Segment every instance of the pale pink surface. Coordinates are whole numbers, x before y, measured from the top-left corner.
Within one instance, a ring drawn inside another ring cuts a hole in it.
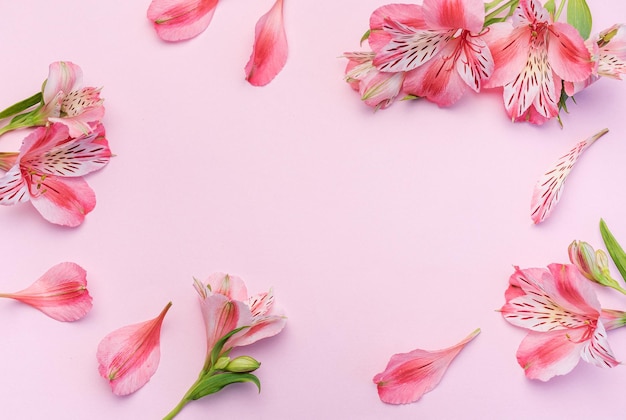
[[[82,66],[85,86],[101,86],[108,110],[103,120],[114,157],[106,168],[87,177],[99,203],[78,229],[68,230],[41,221],[36,211],[27,206],[0,207],[3,265],[2,290],[20,290],[25,279],[35,279],[58,261],[76,261],[88,271],[94,310],[77,324],[46,322],[38,312],[11,302],[0,302],[4,343],[0,348],[4,418],[161,419],[179,400],[202,368],[207,338],[192,281],[220,270],[241,275],[252,293],[272,287],[290,319],[279,335],[233,351],[232,356],[249,354],[260,361],[261,394],[252,386],[235,386],[186,407],[180,420],[215,418],[283,419],[479,419],[618,418],[624,413],[625,366],[602,370],[582,362],[573,372],[544,383],[526,380],[514,356],[525,332],[506,323],[495,310],[501,306],[512,264],[532,268],[568,260],[567,247],[575,237],[600,248],[599,219],[604,217],[617,239],[626,242],[626,197],[615,181],[625,179],[626,83],[603,79],[581,92],[564,117],[564,130],[551,121],[540,127],[511,123],[503,109],[501,92],[468,93],[451,108],[441,109],[428,101],[400,102],[374,113],[342,79],[346,60],[338,58],[344,51],[356,51],[372,11],[385,2],[367,0],[291,2],[284,8],[290,43],[289,63],[272,83],[258,90],[241,78],[254,34],[254,24],[272,2],[221,2],[208,31],[188,43],[161,43],[145,15],[148,2],[69,0],[64,3],[25,0],[4,3],[0,37],[8,64],[2,68],[1,103],[10,104],[38,91],[51,62],[66,59]],[[94,353],[101,338],[118,327],[144,318],[170,299],[173,303],[162,332],[160,370],[140,392],[118,399],[98,373]],[[413,405],[395,407],[381,403],[371,380],[391,354],[414,348],[443,349],[478,326],[483,333],[455,360],[438,388]],[[582,138],[605,127],[612,130],[577,163],[556,213],[535,227],[528,217],[529,199],[538,176]],[[626,4],[616,0],[589,0],[594,16],[594,33],[626,19]],[[626,330],[607,332],[617,359],[626,361]],[[22,132],[1,137],[0,150],[18,150]],[[598,298],[610,308],[625,309],[624,301],[601,289]],[[34,381],[46,392],[32,393]]]

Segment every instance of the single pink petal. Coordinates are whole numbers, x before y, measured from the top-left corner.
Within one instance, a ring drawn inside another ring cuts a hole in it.
[[[581,82],[587,79],[591,75],[593,66],[589,52],[584,43],[584,41],[577,30],[567,23],[555,22],[548,34],[547,49],[548,59],[554,72],[562,79],[571,82]]]
[[[552,282],[547,282],[543,285],[545,292],[559,302],[560,306],[571,312],[597,319],[600,316],[601,306],[594,289],[591,283],[585,280],[574,264],[558,264],[554,263],[547,266],[554,281]]]
[[[482,31],[483,27],[485,13],[484,8],[484,2],[481,0],[424,0],[423,4],[424,16],[426,23],[431,30],[464,29],[476,34]]]
[[[464,39],[459,49],[459,57],[455,60],[456,64],[456,69],[466,85],[476,92],[479,92],[484,81],[489,79],[494,70],[494,62],[490,51],[485,41],[481,38],[476,36],[468,35],[468,38]]]
[[[76,263],[66,262],[55,265],[30,286],[23,290],[12,294],[0,294],[0,297],[12,298],[35,308],[54,319],[61,321],[75,321],[84,317],[92,309],[92,298],[87,290],[86,271]]]
[[[373,380],[377,385],[380,401],[391,404],[405,404],[417,401],[427,392],[431,391],[438,385],[451,362],[465,346],[469,342],[479,333],[481,329],[477,329],[459,343],[449,348],[437,351],[413,350],[412,352],[393,355],[384,371],[374,376]]]
[[[255,86],[263,86],[269,83],[281,70],[284,66],[287,60],[288,49],[283,17],[283,0],[276,0],[271,10],[261,17],[257,23],[255,29],[255,38],[252,55],[245,67],[246,79],[249,83]]]
[[[99,344],[96,356],[99,364],[98,369],[101,376],[108,380],[114,395],[126,395],[134,392],[146,384],[156,371],[160,360],[160,333],[163,320],[171,305],[170,301],[157,317],[151,320],[123,327],[108,334]]]
[[[60,92],[66,94],[72,91],[78,86],[82,85],[82,71],[80,67],[74,63],[59,61],[50,64],[49,69],[49,74],[44,86],[43,95],[44,104],[47,104],[52,101]]]
[[[28,178],[31,201],[33,205],[42,216],[49,222],[65,226],[74,227],[82,224],[86,215],[94,209],[96,201],[95,194],[82,177],[74,178],[60,178],[53,176],[49,176],[34,174]]]
[[[531,217],[534,223],[537,224],[545,220],[553,210],[560,198],[564,185],[567,176],[582,153],[585,150],[599,138],[608,132],[608,129],[604,129],[594,135],[580,142],[569,152],[558,160],[552,169],[545,173],[535,185],[531,201]]]
[[[523,340],[517,352],[517,359],[527,378],[546,381],[557,375],[563,375],[569,373],[578,364],[584,343],[581,338],[589,331],[588,326],[582,326],[575,329],[558,330],[547,332],[539,332],[531,331]]]
[[[147,12],[147,17],[153,24],[158,36],[165,41],[180,41],[192,38],[203,32],[211,22],[218,0],[152,0]]]

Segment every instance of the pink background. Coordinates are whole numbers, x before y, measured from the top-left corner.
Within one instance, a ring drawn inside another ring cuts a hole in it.
[[[387,2],[377,0],[285,1],[285,19],[291,55],[282,73],[266,88],[253,88],[244,81],[243,69],[251,51],[255,23],[273,1],[221,1],[209,28],[194,40],[176,44],[161,43],[144,15],[150,1],[22,0],[2,4],[0,108],[36,93],[53,60],[70,60],[82,66],[86,85],[104,86],[107,136],[116,157],[101,171],[86,178],[97,194],[98,204],[79,229],[62,228],[46,223],[29,204],[0,208],[2,292],[24,288],[57,262],[74,261],[86,268],[95,308],[78,323],[59,323],[26,306],[0,300],[0,389],[2,418],[125,419],[160,419],[178,402],[201,368],[205,351],[204,328],[192,281],[219,270],[241,276],[253,294],[272,287],[290,319],[280,335],[235,352],[260,359],[261,394],[250,384],[233,386],[185,408],[179,419],[462,418],[618,418],[624,414],[625,367],[604,370],[582,363],[570,374],[545,383],[526,380],[514,354],[525,332],[507,324],[497,312],[513,265],[532,267],[567,261],[567,245],[575,238],[602,247],[597,221],[603,216],[619,240],[626,244],[625,193],[626,83],[604,79],[581,94],[563,117],[563,130],[553,121],[541,127],[509,122],[504,112],[500,93],[468,94],[452,108],[441,109],[425,100],[398,104],[374,114],[343,81],[344,51],[357,50],[371,11]],[[170,300],[174,303],[163,324],[160,368],[147,386],[125,399],[114,396],[97,372],[95,349],[105,334],[121,326],[150,319]],[[394,353],[451,346],[479,326],[483,331],[454,361],[439,387],[414,405],[392,406],[380,403],[372,379]],[[538,177],[575,143],[607,126],[611,131],[584,154],[570,176],[559,206],[546,223],[533,227],[529,215],[531,190]],[[624,2],[590,0],[595,32],[626,19]],[[617,330],[608,337],[619,360],[626,360],[626,332]],[[626,297],[601,290],[599,299],[609,307],[626,310]],[[0,150],[16,150],[24,131],[1,139]]]

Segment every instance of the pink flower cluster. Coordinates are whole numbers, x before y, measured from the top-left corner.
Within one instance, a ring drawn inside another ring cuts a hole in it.
[[[0,205],[9,205],[29,201],[46,220],[56,224],[73,227],[81,224],[87,214],[95,208],[96,200],[94,192],[84,180],[82,176],[103,168],[112,156],[101,120],[105,112],[100,95],[100,89],[92,87],[82,87],[82,69],[71,62],[55,62],[50,65],[49,75],[44,84],[43,91],[0,112],[1,118],[13,118],[0,129],[0,135],[16,129],[36,127],[23,141],[19,152],[0,152],[0,170],[6,172],[0,178]]]
[[[255,86],[263,86],[269,83],[283,68],[287,59],[288,47],[283,18],[283,0],[276,0],[271,9],[258,20],[255,29],[255,39],[252,53],[245,67],[246,81]],[[152,0],[147,12],[148,19],[152,22],[158,36],[165,41],[182,41],[195,37],[204,31],[210,23],[219,0]]]
[[[372,51],[344,53],[348,61],[345,78],[366,104],[377,109],[387,107],[399,99],[424,98],[443,107],[452,105],[459,100],[468,89],[478,92],[486,88],[502,88],[505,111],[513,121],[528,121],[537,125],[559,116],[560,109],[564,107],[566,98],[575,94],[601,77],[620,78],[626,71],[626,31],[624,25],[616,25],[585,41],[579,32],[583,30],[568,23],[556,21],[554,12],[550,12],[537,0],[528,0],[493,2],[486,4],[480,0],[424,0],[422,4],[392,4],[380,7],[371,14],[369,30],[365,36]],[[508,6],[511,10],[504,16],[500,16]],[[575,21],[576,16],[567,16]]]

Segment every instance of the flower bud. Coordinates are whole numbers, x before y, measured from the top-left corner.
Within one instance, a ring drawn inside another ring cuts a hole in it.
[[[252,372],[259,368],[260,364],[257,360],[249,356],[241,356],[234,359],[229,362],[225,369],[230,372],[243,373]]]
[[[222,356],[215,362],[214,369],[219,370],[225,370],[228,365],[230,361],[230,358],[227,356]]]
[[[616,280],[611,277],[608,262],[608,258],[605,252],[601,250],[595,251],[588,243],[580,241],[573,241],[568,248],[569,257],[571,262],[575,265],[583,276],[601,285],[613,288],[621,291],[623,290]]]

